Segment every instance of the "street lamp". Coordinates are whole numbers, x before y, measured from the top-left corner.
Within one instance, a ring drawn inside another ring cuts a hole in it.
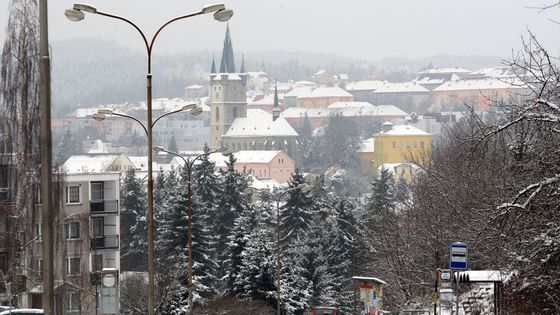
[[[308,184],[303,183],[291,188],[284,191],[284,192],[277,196],[272,193],[267,189],[261,190],[253,189],[259,192],[264,193],[268,195],[273,198],[276,203],[277,219],[277,224],[276,228],[277,236],[277,315],[281,315],[281,236],[280,221],[281,223],[280,207],[280,203],[286,195],[290,192],[300,189],[303,191],[307,191],[309,188]]]
[[[179,154],[179,153],[167,150],[159,146],[154,146],[153,150],[157,152],[164,152],[178,157],[183,160],[187,169],[187,187],[188,195],[187,199],[188,215],[188,293],[189,309],[188,314],[193,314],[193,278],[192,267],[193,263],[192,250],[192,169],[195,161],[202,157],[215,153],[221,152],[223,156],[228,156],[232,154],[232,152],[224,148],[219,148],[215,150],[201,154],[190,160]]]
[[[148,264],[149,284],[148,301],[149,315],[153,315],[155,308],[155,265],[154,226],[153,191],[153,177],[152,170],[153,164],[152,149],[153,145],[152,140],[152,129],[153,125],[152,118],[152,53],[155,41],[161,31],[170,24],[176,21],[204,14],[214,13],[214,19],[221,22],[229,20],[233,15],[233,11],[225,8],[224,4],[216,4],[203,7],[200,11],[193,13],[179,16],[168,21],[158,28],[149,42],[147,38],[140,28],[131,21],[123,17],[103,12],[91,5],[76,3],[72,9],[65,10],[65,15],[72,21],[80,21],[84,19],[86,13],[96,14],[107,17],[123,21],[132,26],[141,36],[145,46],[147,54],[147,124],[144,128],[147,135],[148,157],[148,234]]]

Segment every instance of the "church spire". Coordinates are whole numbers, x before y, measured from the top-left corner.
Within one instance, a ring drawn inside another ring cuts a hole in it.
[[[278,95],[277,88],[277,82],[275,82],[274,101],[272,115],[273,113],[273,120],[274,122],[277,118],[278,119],[280,112]]]
[[[227,25],[226,32],[222,54],[222,57],[220,67],[220,73],[235,73],[234,55],[233,50],[229,27],[229,22]]]
[[[211,72],[209,73],[216,73],[216,68],[214,54],[213,55],[212,59]]]
[[[244,53],[242,53],[242,59],[241,64],[240,73],[246,73],[245,66],[244,57]]]

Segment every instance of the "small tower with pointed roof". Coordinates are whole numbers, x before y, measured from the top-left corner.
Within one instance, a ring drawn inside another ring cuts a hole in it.
[[[277,88],[277,82],[275,82],[274,101],[272,114],[273,116],[273,121],[277,121],[276,120],[280,115],[280,111],[278,95]]]
[[[247,86],[247,77],[244,60],[242,62],[240,72],[236,72],[235,65],[233,46],[231,38],[229,25],[228,23],[226,31],[219,70],[220,71],[216,72],[216,66],[213,61],[210,77],[210,101],[211,115],[210,119],[211,131],[211,147],[216,148],[221,146],[221,136],[225,134],[235,119],[247,117],[247,98],[246,94]]]

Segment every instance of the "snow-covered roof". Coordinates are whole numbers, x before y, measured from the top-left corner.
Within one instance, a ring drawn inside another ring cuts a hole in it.
[[[410,136],[429,135],[429,134],[422,130],[413,126],[409,125],[394,125],[391,130],[379,133],[382,135],[389,135],[406,136]]]
[[[252,178],[251,187],[258,190],[262,190],[266,189],[271,191],[276,188],[279,188],[287,186],[287,184],[281,184],[275,180],[273,179],[258,179],[255,177],[251,175]]]
[[[71,116],[73,116],[77,118],[84,118],[90,116],[91,116],[97,112],[99,108],[95,107],[97,108],[77,108],[73,113]]]
[[[375,106],[367,102],[361,102],[355,101],[357,102],[335,102],[328,106],[328,108],[371,108],[371,109],[375,108]]]
[[[386,104],[388,105],[379,105],[375,107],[374,111],[374,115],[377,116],[406,116],[409,114],[394,105]]]
[[[401,93],[424,92],[429,92],[429,90],[414,81],[412,82],[389,83],[387,83],[377,88],[376,90],[372,91],[372,93]]]
[[[506,79],[501,79],[487,78],[485,79],[465,80],[449,81],[441,85],[434,89],[434,91],[446,91],[469,90],[481,90],[504,89],[511,89],[522,88],[519,82],[515,82],[514,80]]]
[[[515,77],[515,74],[513,70],[509,67],[491,67],[487,68],[482,68],[471,73],[472,76],[481,75],[486,77],[495,78],[511,78]]]
[[[352,279],[354,280],[366,282],[374,282],[374,283],[386,285],[387,283],[379,278],[371,277],[353,276]]]
[[[300,87],[296,87],[289,92],[284,95],[284,97],[297,97],[305,94],[312,90],[314,88],[307,86],[298,86]]]
[[[366,91],[371,90],[371,91],[375,90],[381,86],[386,84],[388,83],[387,81],[379,80],[367,80],[363,81],[349,82],[345,87],[347,91]]]
[[[268,163],[272,161],[276,156],[282,152],[278,150],[276,151],[271,151],[259,150],[251,151],[244,150],[238,151],[233,153],[233,154],[237,161],[236,163]]]
[[[437,68],[427,69],[419,72],[416,74],[467,74],[471,72],[472,71],[462,68],[456,67],[452,68],[450,67],[448,68]]]
[[[301,87],[305,86],[309,87],[312,86],[316,86],[318,85],[314,82],[305,80],[299,80],[301,81],[297,81],[293,84],[297,87]]]
[[[195,90],[203,88],[204,86],[196,84],[183,88],[186,90]]]
[[[215,81],[217,81],[222,80],[222,76],[224,76],[224,79],[231,80],[241,80],[241,78],[239,74],[237,73],[225,73],[223,74],[216,74],[216,76],[212,79]]]
[[[362,140],[360,144],[360,147],[357,152],[374,152],[374,140],[373,138],[369,138],[369,139]]]
[[[231,125],[224,137],[242,137],[265,136],[298,136],[298,134],[288,122],[283,117],[279,117],[273,121],[272,115],[260,109],[247,109],[247,118],[236,118]]]
[[[352,97],[352,94],[349,93],[343,89],[339,87],[319,87],[312,89],[306,93],[301,94],[296,98],[310,98],[331,97]]]
[[[69,158],[62,166],[66,173],[89,173],[104,172],[119,158],[120,154],[90,154],[88,155],[74,155]]]

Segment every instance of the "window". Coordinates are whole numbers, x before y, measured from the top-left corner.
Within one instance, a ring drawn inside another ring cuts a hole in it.
[[[41,258],[37,258],[36,263],[36,272],[39,278],[42,278],[43,272],[43,259]]]
[[[2,236],[5,232],[6,234],[7,229],[5,228],[7,228],[6,219],[5,217],[0,217],[0,233]]]
[[[392,142],[392,148],[395,149],[396,149],[396,142]]]
[[[103,254],[93,254],[92,257],[92,270],[95,271],[102,271],[103,265]]]
[[[35,232],[36,240],[38,241],[42,241],[42,223],[36,223],[36,227]]]
[[[215,119],[217,123],[220,119],[220,111],[219,113],[220,108],[218,107],[216,107],[216,110]],[[217,125],[216,128],[217,130]]]
[[[68,292],[66,295],[66,311],[69,312],[79,312],[80,310],[80,298],[79,293],[75,292]]]
[[[69,204],[76,204],[80,203],[80,186],[76,185],[72,186],[67,186],[66,189],[66,203]]]
[[[103,182],[91,182],[91,200],[96,201],[100,200],[104,200],[104,187]],[[119,169],[121,168],[119,165]]]
[[[78,222],[71,222],[66,224],[65,225],[66,239],[79,239],[80,237],[80,223]]]
[[[96,217],[92,218],[92,237],[95,238],[100,238],[104,236],[104,218],[102,217]]]
[[[65,269],[66,275],[75,275],[80,273],[80,257],[68,257],[66,260]]]
[[[420,147],[423,148],[424,148],[424,142],[422,141],[420,141]]]

